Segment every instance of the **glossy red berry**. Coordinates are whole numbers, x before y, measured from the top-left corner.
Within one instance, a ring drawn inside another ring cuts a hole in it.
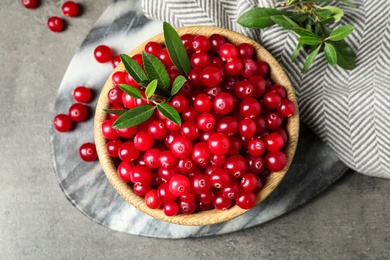
[[[112,119],[106,119],[102,124],[102,133],[105,138],[109,140],[117,139],[119,136],[117,132],[113,127],[113,123],[116,121]]]
[[[140,151],[139,150],[135,148],[135,146],[133,142],[127,141],[128,142],[124,142],[119,148],[118,153],[119,158],[123,161],[131,162],[136,160],[139,156],[140,155]]]
[[[165,202],[174,201],[176,200],[177,196],[173,195],[170,190],[169,187],[169,183],[163,183],[158,186],[157,191],[158,196]]]
[[[229,43],[224,43],[226,44],[221,45],[219,51],[219,55],[224,61],[228,61],[234,58],[238,58],[238,53],[237,49],[233,44]]]
[[[240,58],[248,58],[248,59],[252,58],[252,57],[254,53],[254,47],[250,44],[246,43],[242,43],[238,45],[237,48],[239,55]]]
[[[205,68],[210,62],[210,58],[208,54],[205,52],[197,52],[191,55],[190,61],[192,68],[196,68],[201,69]]]
[[[208,113],[203,113],[198,117],[197,124],[198,128],[203,131],[211,131],[214,127],[216,124],[216,120],[214,116],[212,114]]]
[[[192,158],[196,163],[201,164],[205,163],[206,162],[210,159],[211,154],[206,143],[202,142],[197,142],[199,143],[194,144],[192,154]]]
[[[81,145],[79,149],[79,154],[82,160],[88,162],[90,162],[96,160],[98,156],[97,153],[95,144],[93,143],[88,142]]]
[[[248,172],[250,172],[256,174],[261,174],[265,169],[265,161],[264,157],[260,156],[256,156],[248,155],[246,158],[248,165]]]
[[[143,157],[145,164],[145,165],[151,169],[156,169],[160,167],[161,165],[160,160],[159,160],[161,152],[159,149],[153,148],[147,151],[146,151]]]
[[[232,75],[232,76],[240,74],[243,70],[244,69],[244,65],[242,61],[240,59],[236,58],[232,58],[226,62],[224,67],[227,74]]]
[[[148,42],[145,46],[144,51],[157,57],[159,52],[162,50],[162,45],[157,42],[149,41],[151,42]]]
[[[208,87],[214,87],[218,85],[222,80],[223,79],[219,69],[210,65],[202,70],[200,77],[202,84]]]
[[[188,138],[192,141],[198,138],[199,134],[199,130],[198,125],[196,122],[192,121],[184,121],[186,122],[182,123],[180,130],[180,133],[184,136]]]
[[[272,133],[264,137],[264,141],[265,149],[268,151],[277,151],[281,149],[284,145],[284,141],[282,136],[280,134],[276,133]]]
[[[247,171],[247,162],[245,158],[243,156],[239,155],[232,155],[226,159],[224,166],[224,169],[229,173],[232,178],[238,179],[242,177]]]
[[[37,7],[38,5],[38,0],[22,0],[22,3],[25,8],[29,9],[33,9]]]
[[[226,39],[222,35],[218,34],[212,34],[210,37],[211,47],[210,47],[213,52],[218,52],[221,46],[226,43]]]
[[[165,150],[160,153],[159,159],[161,166],[165,168],[172,167],[176,166],[177,162],[177,157],[169,150]]]
[[[121,84],[126,84],[127,82],[127,72],[125,71],[117,71],[115,72],[114,72],[111,78],[112,78],[112,83],[113,81],[114,86],[119,86]]]
[[[213,107],[215,112],[222,115],[225,115],[229,113],[233,110],[235,103],[234,104],[234,99],[232,95],[226,92],[223,92],[216,95],[213,101]]]
[[[234,89],[236,94],[240,99],[244,99],[250,97],[252,97],[254,93],[254,88],[253,84],[249,81],[248,80],[244,80],[239,82],[235,85],[235,89]]]
[[[240,194],[241,190],[241,188],[239,182],[236,180],[231,180],[230,184],[227,186],[221,189],[221,193],[223,197],[230,199],[234,199]]]
[[[178,171],[183,174],[190,174],[194,173],[197,167],[197,165],[190,155],[189,157],[184,158],[179,160],[177,166]]]
[[[240,121],[239,126],[239,130],[240,134],[244,137],[249,138],[253,137],[256,132],[256,124],[252,119],[248,118],[244,118],[244,119]]]
[[[72,1],[67,1],[63,3],[62,7],[62,11],[64,15],[71,17],[75,17],[79,15],[79,13],[80,9],[78,4]]]
[[[207,52],[209,49],[211,44],[210,41],[207,37],[202,35],[197,35],[199,36],[195,36],[192,42],[192,46],[194,50],[195,51],[200,52],[198,51]]]
[[[57,115],[56,115],[53,121],[53,124],[56,130],[60,132],[65,132],[69,131],[72,127],[72,121],[70,117],[68,115],[64,114],[59,114]]]
[[[198,201],[194,200],[190,202],[188,202],[180,201],[178,205],[179,205],[179,211],[184,214],[191,214],[195,212],[197,208],[197,202]]]
[[[267,62],[263,61],[257,61],[257,72],[256,72],[259,76],[264,77],[268,75],[269,70],[269,66]]]
[[[75,122],[82,122],[86,120],[88,116],[89,112],[88,111],[88,107],[85,105],[81,103],[76,103],[72,105],[71,106],[69,109],[69,117]]]
[[[250,173],[246,173],[242,178],[240,184],[240,186],[244,192],[250,192],[254,191],[257,187],[258,183],[258,179],[257,178],[254,174]]]
[[[144,198],[144,199],[146,206],[152,209],[156,209],[160,208],[163,204],[163,200],[158,196],[158,191],[154,189],[151,189],[151,190],[147,192]]]
[[[187,157],[191,154],[192,150],[192,144],[191,140],[187,137],[183,136],[178,136],[176,137],[175,137],[171,144],[171,150],[175,156],[179,157],[177,158],[183,159]]]
[[[174,202],[165,202],[163,205],[163,211],[165,215],[171,217],[177,215],[179,211],[179,206]]]
[[[134,138],[134,142],[135,148],[136,148],[141,151],[145,151],[149,150],[153,147],[154,143],[154,139],[153,138],[149,133],[144,131],[141,131],[137,133]]]
[[[274,151],[276,152],[268,152],[265,156],[265,162],[266,166],[269,170],[274,172],[281,171],[285,166],[287,162],[287,160],[286,156],[283,152],[279,151]]]
[[[100,63],[103,63],[111,61],[113,57],[113,54],[111,48],[106,45],[98,45],[94,50],[94,56],[96,60]]]
[[[113,68],[116,68],[119,64],[121,61],[120,55],[116,55],[112,60],[111,63],[112,61]]]
[[[242,100],[239,107],[240,115],[243,117],[251,118],[255,117],[259,115],[261,111],[261,107],[259,101],[258,101],[254,98],[249,97]]]
[[[146,185],[150,184],[153,178],[153,174],[151,169],[144,165],[136,165],[131,169],[130,174],[131,181],[135,184]]]
[[[182,113],[188,110],[189,105],[189,101],[188,98],[182,95],[175,95],[171,101],[173,107],[178,111],[176,112]]]
[[[116,129],[117,132],[119,136],[126,138],[129,138],[134,136],[137,132],[138,128],[137,126],[132,126],[134,127],[126,128]]]
[[[181,39],[184,46],[187,52],[187,53],[191,53],[194,52],[194,51],[192,43],[194,39],[194,35],[190,34],[185,34],[181,36]]]
[[[293,102],[291,100],[287,99],[283,99],[281,102],[280,106],[277,109],[278,113],[282,116],[285,117],[289,117],[293,115],[295,111],[295,107]]]
[[[266,122],[266,125],[268,129],[274,130],[280,127],[281,127],[282,123],[283,123],[283,119],[279,113],[275,111],[270,111],[266,113],[265,112],[264,118]]]
[[[121,105],[122,103],[122,96],[124,92],[118,87],[114,87],[110,89],[107,95],[108,99],[109,102],[113,105]]]
[[[63,30],[64,26],[64,20],[59,17],[55,16],[53,16],[49,18],[47,24],[49,28],[52,32],[61,32]]]
[[[208,147],[210,152],[214,154],[220,155],[221,154],[225,154],[229,151],[230,147],[230,141],[228,137],[224,134],[220,133],[216,133],[212,135],[211,135],[208,141],[207,142]]]
[[[221,167],[216,167],[216,169],[210,174],[210,178],[209,176],[211,186],[212,186],[219,189],[224,187],[228,186],[231,180],[229,173],[226,170]]]
[[[263,104],[267,107],[272,109],[275,108],[279,107],[281,103],[282,99],[280,95],[275,91],[268,91],[264,96],[263,100]]]
[[[241,208],[246,210],[250,209],[254,207],[256,202],[256,195],[252,192],[248,192],[246,193],[241,193],[235,200],[236,204]]]
[[[257,67],[256,62],[254,60],[250,59],[244,59],[242,60],[243,64],[243,69],[241,73],[239,74],[243,77],[247,79],[254,75],[256,73]]]
[[[172,177],[169,182],[169,188],[172,194],[176,196],[181,196],[186,194],[189,192],[191,185],[189,180],[186,176],[179,174],[172,176]]]
[[[167,129],[165,125],[162,121],[156,120],[149,123],[148,128],[148,132],[151,137],[157,140],[161,140],[165,138],[167,131]]]
[[[252,84],[254,88],[253,97],[255,98],[259,98],[263,96],[266,91],[266,82],[264,78],[260,76],[255,76],[257,75],[253,76],[252,76],[248,79]]]
[[[173,167],[163,168],[165,167],[160,167],[159,169],[158,167],[157,173],[158,177],[164,182],[169,182],[170,179],[175,175],[179,174],[177,168]]]
[[[117,172],[119,177],[125,182],[128,183],[131,181],[130,176],[130,172],[133,167],[129,162],[122,162],[124,161],[120,162],[117,168]]]
[[[216,193],[214,198],[213,203],[214,208],[218,209],[219,210],[226,210],[230,208],[232,204],[233,201],[231,199],[227,198],[222,195],[222,191],[221,193],[220,191]]]
[[[278,84],[274,84],[272,85],[268,88],[268,92],[275,92],[279,94],[282,99],[285,99],[287,97],[287,93],[284,87]]]
[[[263,140],[259,138],[254,138],[248,142],[247,149],[250,154],[254,156],[258,156],[262,155],[265,151],[265,145]]]
[[[122,141],[118,139],[113,139],[115,140],[110,140],[106,145],[106,149],[108,154],[112,157],[118,157],[119,155],[119,149],[123,143]]]
[[[79,86],[75,88],[72,93],[74,99],[78,102],[85,103],[89,102],[91,98],[91,94],[92,94],[90,89],[84,86]]]
[[[163,48],[157,55],[157,56],[164,65],[166,67],[174,66],[173,65],[173,63],[170,57],[167,49],[165,48]]]
[[[191,186],[193,191],[198,194],[203,194],[208,192],[211,188],[210,180],[208,175],[200,173],[196,173],[198,174],[194,174],[194,175],[191,179]]]

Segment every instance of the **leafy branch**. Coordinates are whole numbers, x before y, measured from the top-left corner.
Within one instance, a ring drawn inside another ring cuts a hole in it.
[[[244,27],[251,28],[266,28],[275,25],[294,32],[297,34],[297,44],[295,49],[292,54],[292,61],[296,60],[302,48],[307,50],[308,54],[301,73],[305,73],[313,63],[319,53],[323,52],[328,63],[333,66],[337,65],[345,69],[350,70],[355,67],[355,55],[352,49],[344,39],[354,31],[354,26],[350,25],[340,26],[334,29],[331,25],[340,21],[344,15],[344,11],[340,8],[335,6],[320,6],[315,4],[315,2],[322,3],[331,2],[331,0],[319,0],[315,1],[297,0],[287,0],[282,6],[287,7],[291,7],[292,11],[281,10],[274,8],[254,8],[246,12],[239,17],[237,22]],[[343,3],[355,7],[355,4],[349,0],[338,0]]]
[[[156,109],[169,120],[179,125],[181,124],[181,118],[178,112],[170,105],[165,103],[178,93],[186,81],[185,77],[181,75],[176,77],[172,84],[167,70],[162,62],[156,57],[146,52],[142,52],[143,68],[133,59],[125,54],[121,54],[120,57],[128,74],[140,85],[144,92],[137,88],[127,84],[120,84],[119,87],[127,94],[136,99],[143,99],[147,104],[141,105],[128,110],[104,109],[108,113],[120,115],[118,119],[114,122],[113,127],[117,129],[128,128],[138,125],[146,121],[153,116],[155,109]],[[164,22],[164,38],[166,47],[173,63],[182,74],[187,76],[191,68],[190,62],[187,53],[179,35],[170,24]]]

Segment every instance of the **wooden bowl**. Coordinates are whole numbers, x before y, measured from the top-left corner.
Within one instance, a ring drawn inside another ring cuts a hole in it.
[[[173,217],[169,217],[164,214],[162,209],[151,209],[146,206],[143,197],[136,195],[128,184],[121,180],[117,173],[116,166],[113,160],[108,154],[106,150],[106,145],[107,141],[102,134],[101,127],[108,114],[102,110],[109,107],[109,102],[107,96],[108,91],[114,86],[111,79],[111,73],[102,90],[97,104],[95,117],[94,128],[95,142],[100,162],[107,177],[113,186],[124,199],[141,211],[157,219],[176,224],[192,226],[210,225],[230,220],[243,214],[247,211],[235,205],[229,209],[223,211],[214,209],[209,211],[203,211],[187,215],[183,214],[179,214]],[[297,146],[299,131],[299,117],[297,101],[294,91],[289,79],[280,65],[271,54],[256,42],[247,37],[233,31],[217,27],[203,26],[177,28],[178,35],[188,34],[210,36],[215,33],[223,35],[229,42],[235,45],[245,42],[255,46],[256,59],[266,61],[270,67],[270,76],[272,81],[285,87],[289,98],[295,105],[295,114],[287,119],[287,126],[288,142],[284,149],[287,159],[287,163],[284,169],[278,172],[271,172],[267,178],[262,190],[257,195],[256,205],[262,202],[277,186],[286,174],[291,163]],[[136,48],[128,55],[131,56],[142,52],[147,42],[154,41],[164,44],[163,34],[159,34]],[[121,62],[113,72],[126,70]]]

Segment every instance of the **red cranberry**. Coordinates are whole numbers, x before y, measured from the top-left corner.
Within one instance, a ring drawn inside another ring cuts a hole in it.
[[[56,130],[60,132],[65,132],[69,131],[72,127],[72,121],[70,117],[68,115],[64,114],[59,114],[57,115],[56,115],[53,121],[53,124]]]
[[[148,191],[145,196],[144,199],[146,206],[152,209],[157,209],[161,207],[163,203],[163,198],[162,200],[158,194],[158,191],[154,189],[153,189],[149,191]]]
[[[212,135],[211,135],[207,143],[209,149],[211,153],[219,155],[221,154],[225,154],[229,151],[230,147],[230,141],[228,137],[224,134],[220,133],[216,133]]]
[[[94,143],[89,143],[89,142],[81,145],[79,151],[80,156],[84,161],[89,162],[96,160],[98,156],[97,154],[96,147]]]
[[[181,196],[186,194],[189,192],[191,185],[189,180],[186,176],[178,174],[178,175],[171,176],[173,177],[169,180],[169,188],[172,194],[176,196]]]
[[[252,58],[252,57],[254,53],[254,47],[250,44],[246,43],[242,43],[238,45],[237,48],[239,55],[240,58],[248,58],[248,59]]]
[[[76,102],[86,103],[90,101],[91,97],[91,90],[88,88],[84,86],[79,86],[74,89],[72,94]]]
[[[79,5],[76,3],[72,1],[67,1],[63,3],[62,7],[62,11],[64,15],[71,17],[75,17],[79,15]]]
[[[49,28],[52,32],[61,32],[63,30],[64,26],[64,22],[62,18],[55,16],[53,16],[49,18],[47,24]]]
[[[88,107],[85,105],[81,103],[76,103],[72,105],[71,106],[69,109],[69,115],[73,122],[81,122],[85,121],[88,116]]]
[[[229,43],[224,43],[226,44],[221,45],[219,51],[219,55],[223,60],[228,61],[234,58],[238,58],[238,53],[237,49],[234,45]]]
[[[249,192],[247,193],[242,193],[235,199],[236,205],[245,210],[253,208],[256,202],[256,196],[253,192]]]
[[[94,56],[95,58],[99,63],[103,63],[111,61],[113,56],[112,50],[106,45],[98,45],[94,50]]]
[[[25,8],[29,9],[33,9],[37,7],[38,5],[38,0],[22,0],[22,3]]]
[[[199,51],[206,52],[209,50],[211,44],[209,39],[206,37],[202,35],[197,35],[199,36],[195,36],[192,42],[192,46],[194,50],[194,51],[201,52]]]
[[[129,162],[125,162],[123,161],[121,162],[120,162],[117,168],[117,171],[118,175],[124,182],[129,183],[131,181],[130,176],[130,172],[133,167]]]
[[[265,155],[265,159],[266,167],[270,170],[274,172],[280,171],[286,166],[287,160],[286,156],[283,152],[279,151],[275,151],[273,152],[269,152]]]
[[[165,202],[163,205],[163,211],[165,215],[171,217],[177,215],[179,211],[179,206],[174,202]]]
[[[289,117],[293,115],[295,111],[295,107],[293,102],[291,100],[287,99],[283,99],[281,102],[280,106],[277,109],[279,114],[284,117]]]
[[[218,52],[221,46],[226,43],[226,40],[222,35],[218,34],[212,34],[210,37],[211,46],[211,50],[214,52]]]
[[[150,41],[152,42],[148,42],[145,46],[144,51],[157,57],[159,52],[162,50],[162,45],[157,42],[156,42]]]
[[[115,140],[110,140],[106,145],[106,149],[108,154],[112,157],[117,157],[119,156],[118,151],[119,153],[119,149],[123,143],[122,142],[122,141],[118,139],[113,139]]]

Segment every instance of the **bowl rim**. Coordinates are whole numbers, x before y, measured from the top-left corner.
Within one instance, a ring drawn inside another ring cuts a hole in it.
[[[102,124],[108,114],[102,110],[109,107],[109,102],[107,96],[108,91],[114,86],[111,79],[113,73],[125,70],[122,61],[112,72],[105,83],[101,91],[96,107],[94,121],[94,137],[97,151],[100,163],[106,176],[116,191],[129,203],[144,213],[157,219],[171,223],[190,226],[201,226],[215,224],[227,221],[237,217],[248,211],[240,208],[236,205],[224,211],[214,209],[207,211],[202,211],[192,214],[181,214],[171,217],[166,216],[161,208],[156,210],[148,208],[144,202],[144,198],[135,194],[128,184],[123,181],[118,175],[114,161],[108,154],[106,150],[107,141],[102,134],[101,130]],[[270,72],[270,77],[272,81],[285,87],[288,98],[295,104],[295,111],[294,115],[288,118],[286,126],[288,137],[288,142],[285,148],[287,163],[283,170],[276,172],[271,172],[266,181],[262,189],[256,195],[256,206],[271,194],[286,174],[292,162],[297,146],[299,135],[299,115],[298,104],[293,87],[287,75],[280,64],[276,60],[265,48],[255,41],[239,33],[228,29],[212,26],[189,26],[175,29],[179,35],[188,34],[210,36],[215,33],[223,35],[229,42],[235,45],[245,42],[254,45],[256,60],[261,60],[265,61],[269,64]],[[127,55],[132,56],[141,52],[149,41],[155,41],[160,43],[164,43],[163,32],[140,44]]]

